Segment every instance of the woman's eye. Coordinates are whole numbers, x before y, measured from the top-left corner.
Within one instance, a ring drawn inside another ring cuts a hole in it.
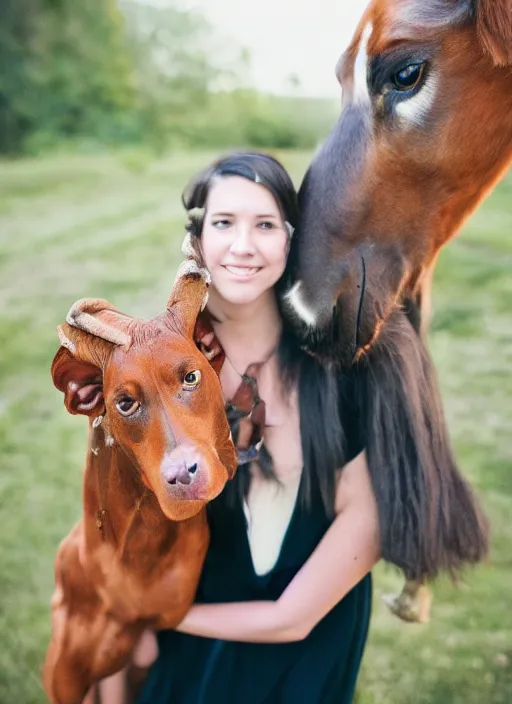
[[[263,229],[275,229],[276,227],[275,223],[268,221],[264,221],[260,223],[259,224],[258,226]]]
[[[127,396],[122,398],[116,403],[116,407],[120,414],[126,417],[132,415],[139,409],[140,405],[139,401],[131,397]]]
[[[200,381],[201,377],[201,373],[198,369],[193,371],[189,372],[184,376],[183,385],[184,389],[190,390],[196,388]]]
[[[223,219],[225,220],[214,220],[212,224],[213,224],[213,226],[219,229],[227,229],[231,224],[232,223],[228,220]]]
[[[391,82],[397,90],[403,92],[412,90],[417,87],[423,78],[426,64],[425,62],[416,62],[408,65],[391,75]]]

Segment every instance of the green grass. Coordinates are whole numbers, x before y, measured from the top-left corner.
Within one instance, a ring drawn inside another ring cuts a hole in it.
[[[63,156],[1,164],[0,178],[0,703],[41,704],[45,699],[40,682],[40,667],[49,634],[49,601],[53,583],[53,559],[58,543],[81,513],[81,474],[85,445],[86,420],[68,415],[48,373],[58,343],[55,328],[75,300],[88,294],[107,298],[131,315],[151,316],[160,310],[167,297],[180,256],[183,220],[179,194],[188,177],[213,156],[207,153],[179,154],[155,161],[148,155],[128,152],[115,156]],[[489,564],[470,573],[458,590],[445,581],[436,584],[432,623],[426,626],[407,626],[391,616],[380,602],[380,594],[400,588],[402,579],[391,569],[380,566],[375,572],[375,607],[358,696],[358,704],[509,704],[512,700],[512,445],[509,440],[512,423],[512,329],[510,312],[512,308],[512,178],[502,184],[440,258],[435,284],[435,310],[430,341],[441,381],[449,425],[461,465],[482,494],[493,525],[493,548]],[[297,152],[281,155],[298,183],[311,155]]]

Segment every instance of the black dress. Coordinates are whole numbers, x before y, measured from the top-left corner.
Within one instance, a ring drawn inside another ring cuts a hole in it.
[[[371,603],[371,576],[367,575],[302,641],[278,644],[256,644],[215,640],[169,631],[158,633],[159,654],[136,704],[349,704],[352,699],[369,626]],[[229,506],[224,492],[208,506],[211,529],[211,541],[196,601],[207,603],[277,599],[314,550],[329,526],[320,495],[313,495],[312,507],[306,511],[297,500],[275,565],[268,574],[258,576],[254,570],[247,534],[243,505]]]

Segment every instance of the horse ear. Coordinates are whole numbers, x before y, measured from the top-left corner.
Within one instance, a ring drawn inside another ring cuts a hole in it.
[[[475,10],[478,36],[481,43],[492,59],[496,66],[512,66],[512,8],[509,0],[475,0]]]

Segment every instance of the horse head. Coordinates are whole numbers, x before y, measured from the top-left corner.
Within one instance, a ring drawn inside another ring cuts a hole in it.
[[[372,0],[349,46],[338,61],[337,76],[342,88],[342,108],[339,120],[311,164],[300,190],[301,222],[294,238],[289,264],[290,281],[284,302],[308,348],[349,365],[370,350],[393,310],[409,304],[422,311],[423,325],[428,318],[429,283],[439,250],[450,239],[505,172],[512,158],[512,9],[509,0]]]

